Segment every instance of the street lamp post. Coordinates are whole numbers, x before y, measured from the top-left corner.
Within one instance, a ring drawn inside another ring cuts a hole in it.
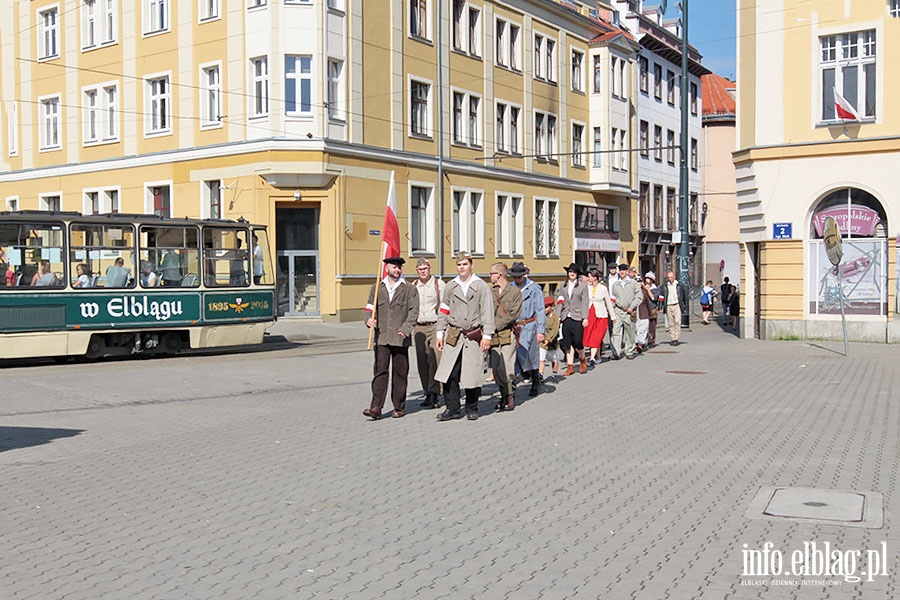
[[[679,6],[681,10],[682,18],[681,87],[681,119],[680,160],[680,194],[679,219],[680,243],[678,249],[678,259],[677,268],[679,281],[687,287],[689,294],[691,289],[689,246],[690,241],[689,236],[690,231],[689,222],[689,168],[690,147],[689,128],[689,88],[688,0],[680,0]],[[682,320],[682,325],[690,323],[689,318],[690,310],[688,316]]]

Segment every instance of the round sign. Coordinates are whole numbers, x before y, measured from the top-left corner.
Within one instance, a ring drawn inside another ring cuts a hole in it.
[[[832,265],[836,266],[840,264],[843,254],[841,234],[837,222],[833,217],[829,216],[825,220],[823,231],[823,237],[828,258]]]

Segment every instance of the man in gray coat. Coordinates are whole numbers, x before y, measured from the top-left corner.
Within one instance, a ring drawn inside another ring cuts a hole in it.
[[[386,265],[386,276],[379,284],[377,302],[375,298],[376,286],[372,286],[365,312],[366,326],[374,329],[374,375],[371,387],[372,397],[370,407],[363,410],[363,415],[376,420],[381,417],[387,391],[388,371],[391,366],[391,397],[394,410],[392,417],[404,417],[409,366],[408,353],[419,306],[418,294],[414,288],[406,283],[402,277],[403,257],[388,257],[383,261]]]
[[[442,298],[437,325],[437,350],[442,353],[435,380],[444,383],[444,395],[446,410],[437,416],[438,421],[444,421],[461,418],[460,388],[465,389],[467,418],[475,421],[478,417],[478,401],[484,376],[483,366],[485,354],[490,349],[490,342],[494,329],[494,309],[491,288],[487,283],[474,274],[472,258],[468,253],[462,252],[457,255],[456,266],[459,275],[446,285]]]
[[[616,319],[613,324],[613,332],[611,337],[612,355],[614,360],[620,360],[623,355],[628,359],[633,359],[635,346],[637,311],[643,300],[643,292],[641,286],[633,278],[629,277],[629,269],[628,264],[619,264],[619,278],[614,282],[611,294],[615,299]]]
[[[520,289],[522,296],[522,312],[516,324],[520,329],[518,337],[517,360],[517,367],[523,375],[531,377],[531,388],[529,394],[532,398],[540,393],[541,385],[539,368],[540,364],[540,344],[544,341],[546,317],[544,309],[544,301],[543,292],[538,284],[528,278],[529,270],[522,262],[514,262],[509,270],[509,275],[513,277],[515,286]]]

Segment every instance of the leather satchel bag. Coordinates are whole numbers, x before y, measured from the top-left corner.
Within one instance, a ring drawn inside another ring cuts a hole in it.
[[[463,335],[470,340],[477,343],[481,342],[483,336],[483,332],[481,327],[477,327],[469,330],[462,330],[462,335]]]

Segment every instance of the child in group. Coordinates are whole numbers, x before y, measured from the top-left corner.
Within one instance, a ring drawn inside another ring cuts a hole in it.
[[[546,318],[544,341],[540,343],[540,356],[539,371],[543,377],[545,361],[546,362],[549,354],[551,365],[552,373],[557,374],[559,365],[558,355],[560,324],[558,313],[554,309],[554,299],[551,297],[545,297],[544,302]]]

